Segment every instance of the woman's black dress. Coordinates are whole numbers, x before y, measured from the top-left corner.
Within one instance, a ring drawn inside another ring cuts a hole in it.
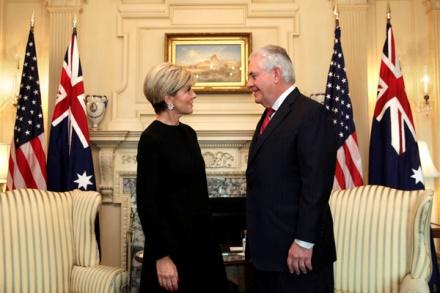
[[[195,131],[190,127],[182,123],[176,126],[170,126],[156,120],[144,130],[139,141],[137,159],[137,187],[136,191],[138,212],[145,236],[145,243],[140,292],[167,292],[158,285],[156,269],[156,260],[169,255],[176,265],[179,277],[179,292],[191,293],[198,292],[214,292],[223,293],[227,292],[227,281],[220,249],[213,237],[211,226],[205,166]]]

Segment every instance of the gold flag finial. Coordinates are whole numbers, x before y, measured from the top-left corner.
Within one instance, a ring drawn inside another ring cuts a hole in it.
[[[389,1],[387,1],[387,20],[389,21],[391,18],[391,10]]]
[[[76,29],[77,25],[77,19],[76,15],[74,15],[73,22],[72,21],[73,27],[73,29]]]
[[[335,1],[334,10],[333,8],[333,13],[335,17],[335,20],[336,26],[339,26],[339,10],[337,5],[337,1]]]
[[[33,10],[30,23],[30,27],[31,31],[33,31],[35,23],[35,14]]]

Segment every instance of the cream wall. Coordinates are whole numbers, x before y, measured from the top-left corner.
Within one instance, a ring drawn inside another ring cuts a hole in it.
[[[154,116],[142,93],[142,81],[149,68],[164,59],[164,33],[192,32],[251,32],[253,48],[270,43],[279,44],[287,48],[294,61],[298,85],[303,93],[308,94],[324,92],[334,38],[334,20],[331,1],[325,0],[90,0],[0,0],[0,79],[5,80],[17,74],[16,61],[22,62],[32,11],[35,11],[36,23],[35,34],[44,112],[47,123],[50,119],[57,90],[62,61],[71,32],[71,21],[75,14],[78,19],[78,34],[80,55],[82,63],[86,94],[107,95],[111,102],[100,128],[107,132],[141,131]],[[418,138],[427,141],[436,163],[440,167],[440,139],[435,128],[440,117],[438,113],[440,66],[440,32],[439,1],[405,0],[390,1],[395,39],[414,116]],[[365,173],[367,168],[370,123],[375,101],[381,52],[385,37],[386,7],[387,1],[341,0],[339,4],[342,30],[342,41],[362,158]],[[184,118],[198,131],[252,131],[262,110],[249,94],[198,94],[193,115]],[[119,242],[121,222],[121,201],[116,196],[104,204],[101,219],[103,239],[103,261],[110,264],[120,264],[122,255],[114,253],[122,250]],[[10,103],[10,94],[3,85],[0,89],[0,142],[10,142],[16,110]],[[430,96],[434,111],[429,117],[418,110],[423,94],[420,80],[425,64],[434,82]],[[113,158],[115,152],[112,146],[106,153],[95,151],[95,161],[101,154]],[[132,137],[128,149],[135,149],[136,137]],[[121,193],[120,184],[114,187],[115,194]],[[133,175],[133,166],[123,172]],[[101,174],[95,163],[98,180]]]

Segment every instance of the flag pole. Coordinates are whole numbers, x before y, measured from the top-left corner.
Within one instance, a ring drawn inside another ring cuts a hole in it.
[[[30,29],[33,33],[35,22],[35,14],[33,10],[30,23]]]
[[[335,3],[333,13],[335,16],[335,26],[338,27],[339,27],[339,10],[337,5],[337,1],[335,1]]]

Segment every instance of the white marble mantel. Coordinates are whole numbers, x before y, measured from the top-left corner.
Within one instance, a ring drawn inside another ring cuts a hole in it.
[[[114,196],[123,193],[121,178],[125,176],[135,177],[136,169],[136,160],[137,146],[141,131],[92,131],[90,133],[92,146],[98,154],[99,175],[98,180],[98,187],[103,197],[104,202],[112,201]],[[199,141],[205,161],[208,175],[235,174],[244,174],[247,158],[248,147],[253,134],[253,132],[248,130],[201,130],[197,132]]]

